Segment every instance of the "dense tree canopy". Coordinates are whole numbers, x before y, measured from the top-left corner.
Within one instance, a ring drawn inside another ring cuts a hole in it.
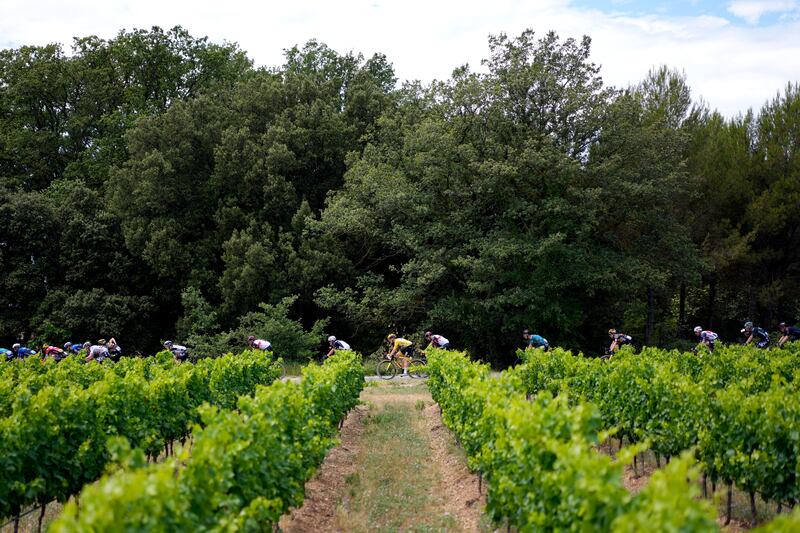
[[[793,83],[760,110],[727,119],[693,99],[684,75],[662,66],[637,85],[621,89],[606,86],[590,55],[591,39],[563,39],[553,33],[491,36],[483,69],[456,68],[449,80],[399,85],[388,57],[341,54],[314,40],[286,50],[283,66],[258,70],[236,45],[194,38],[181,28],[121,31],[115,39],[76,38],[69,55],[58,45],[0,50],[0,337],[4,342],[117,336],[132,350],[154,351],[158,341],[176,334],[214,352],[236,343],[249,330],[286,338],[286,347],[308,357],[326,330],[371,353],[389,330],[413,336],[429,328],[444,333],[456,345],[503,360],[518,343],[520,329],[530,326],[556,344],[598,352],[609,327],[621,328],[644,343],[670,345],[688,339],[696,322],[734,340],[738,322],[750,318],[770,328],[778,321],[794,322],[800,313],[800,85]]]

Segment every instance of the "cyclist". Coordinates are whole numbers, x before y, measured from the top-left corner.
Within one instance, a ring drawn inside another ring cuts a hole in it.
[[[337,351],[347,351],[351,350],[350,345],[346,342],[331,335],[327,338],[330,347],[329,352],[325,355],[326,358],[330,357]]]
[[[121,347],[119,346],[114,338],[111,338],[106,345],[109,352],[109,356],[112,361],[117,362],[120,360],[122,353]]]
[[[168,340],[163,343],[164,348],[172,353],[174,358],[176,362],[184,362],[188,357],[188,348],[184,346],[180,345],[175,345],[172,341]]]
[[[96,345],[90,345],[87,351],[87,355],[85,359],[88,362],[94,360],[98,362],[102,362],[109,356],[109,352],[105,339],[100,339]]]
[[[22,346],[18,343],[12,344],[13,357],[23,359],[30,356],[36,355],[36,351],[24,346]]]
[[[424,335],[427,342],[429,343],[426,349],[430,349],[432,347],[445,350],[449,350],[451,348],[450,341],[446,338],[438,334],[434,334],[430,331],[426,331]]]
[[[758,327],[754,327],[753,322],[749,321],[744,323],[744,328],[740,331],[748,337],[744,344],[749,345],[752,341],[757,348],[765,348],[770,344],[770,340],[768,332],[762,328]]]
[[[386,357],[391,360],[394,357],[400,355],[403,359],[403,377],[408,377],[408,368],[409,362],[413,353],[413,342],[403,338],[398,337],[394,334],[389,334],[386,339],[386,342],[392,346],[391,350]]]
[[[51,357],[57,362],[65,358],[68,354],[62,349],[55,346],[43,345],[43,354],[44,358]]]
[[[68,353],[70,354],[79,352],[81,348],[81,344],[74,344],[70,342],[66,342],[63,346],[63,350]]]
[[[14,358],[14,354],[13,351],[5,348],[0,348],[0,358],[2,358],[7,361],[9,361]]]
[[[272,352],[273,348],[270,342],[262,339],[258,339],[252,335],[248,337],[248,343],[251,349],[258,349],[267,352]]]
[[[779,331],[781,332],[781,336],[778,342],[779,347],[783,347],[784,344],[788,341],[795,341],[800,340],[800,328],[792,326],[787,326],[785,322],[781,322],[778,326]]]
[[[530,334],[528,328],[523,331],[523,338],[526,342],[526,348],[541,349],[545,351],[549,350],[549,342],[543,337],[537,334]]]
[[[619,333],[613,328],[608,330],[608,335],[613,340],[608,350],[609,358],[622,346],[626,344],[630,344],[632,341],[631,337],[623,333]]]
[[[704,330],[699,326],[695,326],[694,331],[695,335],[700,338],[700,343],[695,347],[694,351],[696,351],[703,345],[707,346],[709,351],[712,352],[714,351],[715,343],[719,338],[718,334],[709,330]]]

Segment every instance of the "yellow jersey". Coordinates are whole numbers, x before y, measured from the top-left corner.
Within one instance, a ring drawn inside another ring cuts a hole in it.
[[[396,352],[400,352],[402,349],[407,347],[411,345],[412,343],[411,341],[401,338],[396,338],[394,341],[393,345],[392,350]]]

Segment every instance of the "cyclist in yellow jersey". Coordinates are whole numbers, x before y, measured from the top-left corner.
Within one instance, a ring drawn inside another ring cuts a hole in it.
[[[403,372],[402,376],[408,377],[408,367],[411,356],[411,352],[413,347],[413,343],[405,338],[398,337],[394,334],[388,334],[386,341],[392,346],[391,351],[387,354],[387,358],[390,359],[401,353],[403,357]]]

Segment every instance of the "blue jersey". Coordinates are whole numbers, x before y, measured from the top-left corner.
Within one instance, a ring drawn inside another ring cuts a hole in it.
[[[769,341],[769,336],[768,332],[764,330],[765,329],[758,327],[754,327],[751,333],[752,334],[754,338],[758,338],[762,341]]]
[[[529,346],[536,348],[545,347],[549,346],[548,340],[539,335],[530,335],[529,340]]]
[[[29,348],[23,346],[18,349],[16,356],[22,358],[28,357],[36,354],[36,351]]]

